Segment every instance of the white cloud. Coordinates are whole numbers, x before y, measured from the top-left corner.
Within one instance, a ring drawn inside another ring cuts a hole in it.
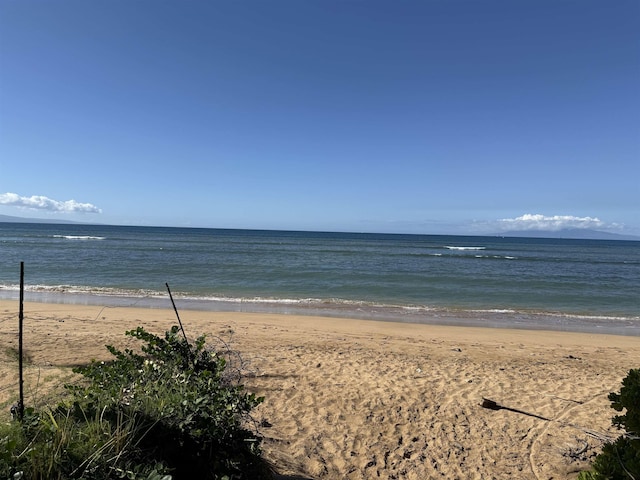
[[[594,217],[580,217],[568,215],[561,215],[547,216],[540,214],[525,214],[519,217],[503,219],[498,221],[501,227],[506,230],[527,231],[545,230],[550,231],[558,231],[564,229],[590,229],[608,227],[605,223],[599,219]]]
[[[44,210],[52,212],[75,213],[102,213],[101,209],[90,203],[80,203],[73,200],[62,201],[54,200],[44,196],[39,196],[35,195],[30,197],[26,197],[20,196],[14,193],[5,193],[0,195],[0,205],[5,205],[40,210]]]

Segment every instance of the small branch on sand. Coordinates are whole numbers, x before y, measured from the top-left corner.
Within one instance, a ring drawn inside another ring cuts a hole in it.
[[[585,443],[581,447],[579,443],[575,447],[571,447],[566,450],[562,452],[562,455],[576,461],[586,461],[587,457],[586,452],[591,448],[593,448],[587,441],[583,440],[581,441]]]
[[[558,399],[563,401],[576,403],[577,404],[584,404],[584,401],[569,399],[570,398],[565,398],[555,395],[546,395],[549,397]]]
[[[506,410],[540,419],[546,421],[551,421],[551,419],[535,414],[516,409],[500,405],[496,402],[492,400],[483,397],[483,401],[481,405],[484,409],[485,408],[492,410]]]
[[[611,435],[606,433],[602,433],[589,429],[570,423],[561,423],[561,426],[568,426],[576,429],[581,431],[586,434],[598,440],[603,443],[611,442],[615,440],[615,437]]]
[[[581,456],[587,451],[589,447],[589,443],[585,441],[583,446],[575,451],[572,451],[570,454],[571,457],[577,458]]]
[[[481,405],[484,408],[492,410],[506,410],[540,419],[549,422],[558,422],[557,420],[547,418],[539,415],[508,407],[503,406],[492,400],[483,397]],[[614,438],[607,434],[603,434],[574,424],[563,422],[559,422],[563,426],[568,426],[580,430],[588,435],[601,441],[602,442],[610,442]]]

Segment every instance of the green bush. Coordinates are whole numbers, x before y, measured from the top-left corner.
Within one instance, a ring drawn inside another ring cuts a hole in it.
[[[626,431],[618,439],[604,445],[602,453],[597,456],[592,466],[593,472],[584,472],[578,477],[582,480],[619,480],[640,479],[640,369],[632,369],[623,380],[620,393],[610,393],[609,398],[612,403],[612,408],[619,412],[626,410],[624,414],[614,416],[612,420],[613,426]]]
[[[229,381],[225,374],[226,362],[223,357],[205,347],[205,338],[201,337],[192,345],[178,335],[178,327],[174,327],[161,338],[140,328],[125,333],[143,342],[140,354],[128,349],[121,351],[111,346],[107,347],[116,359],[110,362],[94,362],[73,370],[83,375],[87,381],[84,385],[66,386],[73,398],[52,410],[36,413],[29,409],[22,424],[9,425],[0,435],[0,475],[4,478],[47,479],[65,478],[154,480],[167,479],[250,479],[271,478],[271,470],[260,454],[260,438],[246,427],[250,411],[264,400],[245,391],[241,383]]]

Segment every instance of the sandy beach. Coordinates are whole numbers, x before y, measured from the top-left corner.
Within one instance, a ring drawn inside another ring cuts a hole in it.
[[[179,311],[188,336],[208,335],[211,344],[224,343],[241,353],[246,365],[246,386],[266,399],[254,413],[264,439],[264,455],[274,463],[282,478],[291,479],[555,479],[574,478],[600,449],[602,439],[618,435],[611,425],[612,410],[606,395],[617,390],[629,369],[640,367],[640,337],[479,328],[454,327],[283,315]],[[140,325],[157,334],[177,323],[174,310],[26,303],[24,348],[28,358],[25,382],[26,403],[46,402],[66,382],[74,380],[69,367],[95,359],[110,359],[104,344],[122,346],[130,342],[123,333]],[[18,303],[0,300],[0,407],[4,419],[18,397],[17,362]],[[493,410],[481,407],[484,397],[508,408]]]

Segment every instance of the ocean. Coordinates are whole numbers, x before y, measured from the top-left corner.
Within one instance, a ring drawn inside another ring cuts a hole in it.
[[[339,233],[124,226],[0,223],[0,299],[18,299],[21,261],[25,266],[25,301],[172,308],[165,284],[169,284],[178,309],[284,313],[436,324],[523,328],[640,335],[640,241],[619,241],[424,235]]]

